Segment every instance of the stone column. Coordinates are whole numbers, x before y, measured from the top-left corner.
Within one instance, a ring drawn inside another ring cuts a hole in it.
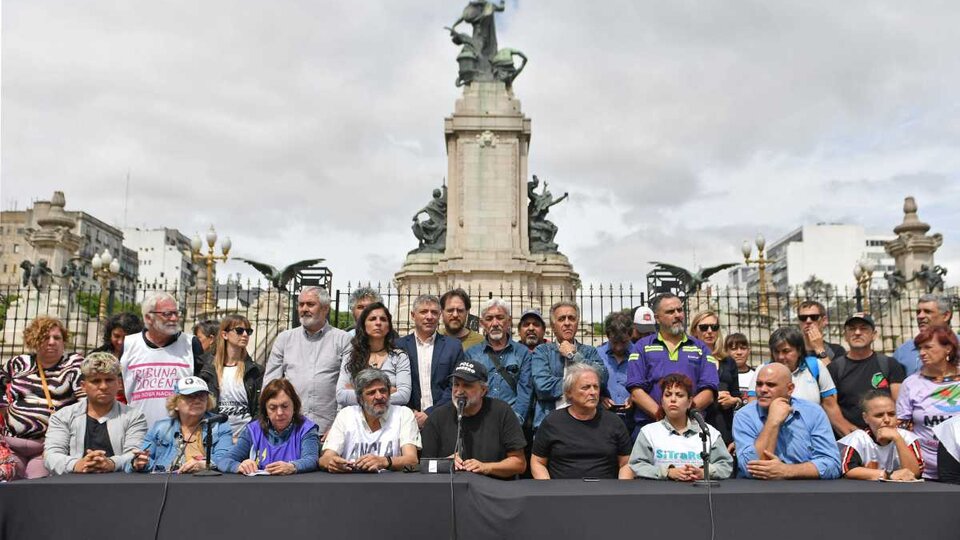
[[[910,196],[905,198],[903,207],[904,215],[903,222],[894,228],[897,238],[885,244],[885,251],[894,258],[897,271],[907,280],[911,280],[906,285],[906,290],[912,292],[926,292],[926,282],[922,279],[914,279],[915,273],[920,271],[923,266],[934,268],[934,255],[936,251],[943,243],[943,236],[938,233],[931,235],[926,234],[931,228],[929,224],[920,221],[917,214],[918,208],[914,198]]]

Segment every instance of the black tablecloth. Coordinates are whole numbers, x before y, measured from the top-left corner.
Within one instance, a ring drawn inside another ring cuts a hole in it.
[[[608,539],[662,535],[671,539],[710,538],[711,516],[707,490],[668,481],[499,481],[466,473],[456,474],[452,484],[448,475],[392,474],[343,476],[316,473],[284,477],[245,477],[233,475],[211,478],[171,476],[159,537],[166,539],[216,538],[282,540],[297,538],[425,538],[451,538],[451,494],[455,500],[458,538],[601,538]],[[933,483],[899,484],[842,480],[778,482],[731,480],[710,491],[716,539],[771,537],[787,540],[918,538],[925,540],[960,538],[960,487]],[[4,540],[90,538],[150,539],[154,534],[163,491],[163,475],[110,474],[106,475],[77,475],[0,484],[0,537]]]

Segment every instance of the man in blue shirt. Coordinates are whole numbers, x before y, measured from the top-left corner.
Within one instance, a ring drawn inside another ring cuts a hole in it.
[[[659,329],[658,333],[640,339],[633,347],[628,361],[626,388],[630,391],[634,405],[636,425],[633,435],[634,440],[643,425],[664,417],[660,404],[661,390],[658,383],[662,378],[674,373],[681,373],[689,377],[694,384],[693,406],[702,411],[714,402],[719,382],[717,362],[709,353],[709,348],[701,341],[685,334],[685,317],[681,299],[670,293],[664,293],[654,299],[652,306]]]
[[[547,414],[566,405],[563,398],[563,379],[567,365],[576,362],[585,362],[593,364],[601,374],[601,387],[605,388],[608,377],[607,371],[594,347],[577,342],[576,335],[579,325],[579,309],[576,303],[569,301],[559,301],[551,307],[550,318],[555,341],[539,345],[534,351],[531,364],[533,383],[537,401],[534,419],[534,428],[538,427]]]
[[[757,400],[740,409],[734,417],[733,430],[740,473],[744,477],[769,480],[798,479],[834,479],[840,477],[840,456],[831,426],[826,414],[820,406],[791,396],[794,387],[789,369],[781,363],[772,363],[764,366],[757,372],[756,381]]]
[[[466,352],[466,357],[470,360],[484,365],[489,375],[487,396],[505,401],[509,404],[522,424],[529,410],[532,392],[530,353],[526,346],[511,339],[512,321],[510,307],[502,298],[492,298],[481,306],[480,322],[485,334],[484,342],[470,347]]]
[[[628,358],[630,349],[632,345],[631,336],[634,325],[629,315],[624,312],[615,312],[608,315],[604,322],[604,328],[608,341],[597,347],[597,351],[609,374],[609,378],[606,387],[606,392],[609,396],[603,398],[601,403],[603,407],[617,414],[623,420],[629,431],[632,431],[634,425],[632,408],[633,404],[629,392],[626,388]]]
[[[924,294],[919,298],[916,314],[917,327],[921,331],[930,326],[941,325],[949,326],[952,317],[951,304],[948,299],[934,294]],[[911,337],[897,348],[893,356],[904,368],[908,377],[919,370],[921,366],[918,351]]]

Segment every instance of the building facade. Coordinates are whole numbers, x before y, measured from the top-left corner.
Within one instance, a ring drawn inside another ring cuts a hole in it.
[[[813,276],[830,286],[842,290],[847,289],[851,291],[856,288],[854,269],[858,262],[869,258],[875,263],[871,289],[886,289],[883,273],[895,270],[894,260],[885,251],[883,246],[895,236],[868,234],[861,225],[825,223],[801,226],[769,245],[765,255],[771,262],[767,264],[766,269],[769,290],[783,293],[800,288]],[[755,294],[759,289],[759,274],[756,266],[734,268],[728,272],[730,286]]]

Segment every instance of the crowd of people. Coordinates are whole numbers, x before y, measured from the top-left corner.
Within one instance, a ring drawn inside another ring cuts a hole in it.
[[[960,351],[949,300],[931,294],[920,297],[915,315],[919,334],[901,344],[891,358],[875,350],[876,326],[869,313],[852,313],[843,323],[844,346],[826,342],[827,309],[815,300],[798,305],[798,325],[774,329],[763,351],[741,333],[725,335],[717,312],[693,313],[689,326],[682,299],[666,292],[646,306],[608,315],[603,323],[607,340],[599,348],[577,341],[581,312],[574,301],[557,301],[546,315],[527,309],[515,320],[509,302],[493,297],[478,308],[482,333],[468,328],[471,300],[463,290],[417,297],[411,304],[412,333],[399,337],[389,310],[376,290],[360,287],[349,299],[356,326],[347,332],[328,323],[332,298],[322,287],[305,287],[298,296],[299,326],[279,333],[263,367],[247,353],[254,326],[240,314],[198,323],[190,334],[182,330],[177,299],[166,293],[151,294],[142,303],[142,318],[125,312],[105,324],[102,346],[84,355],[68,351],[69,330],[57,319],[39,315],[24,331],[24,344],[31,350],[0,365],[0,481],[73,473],[193,473],[212,467],[224,473],[286,475],[320,470],[336,474],[417,470],[422,459],[446,461],[450,468],[503,479],[607,478],[688,481],[729,478],[780,479],[936,480],[960,484]]]

